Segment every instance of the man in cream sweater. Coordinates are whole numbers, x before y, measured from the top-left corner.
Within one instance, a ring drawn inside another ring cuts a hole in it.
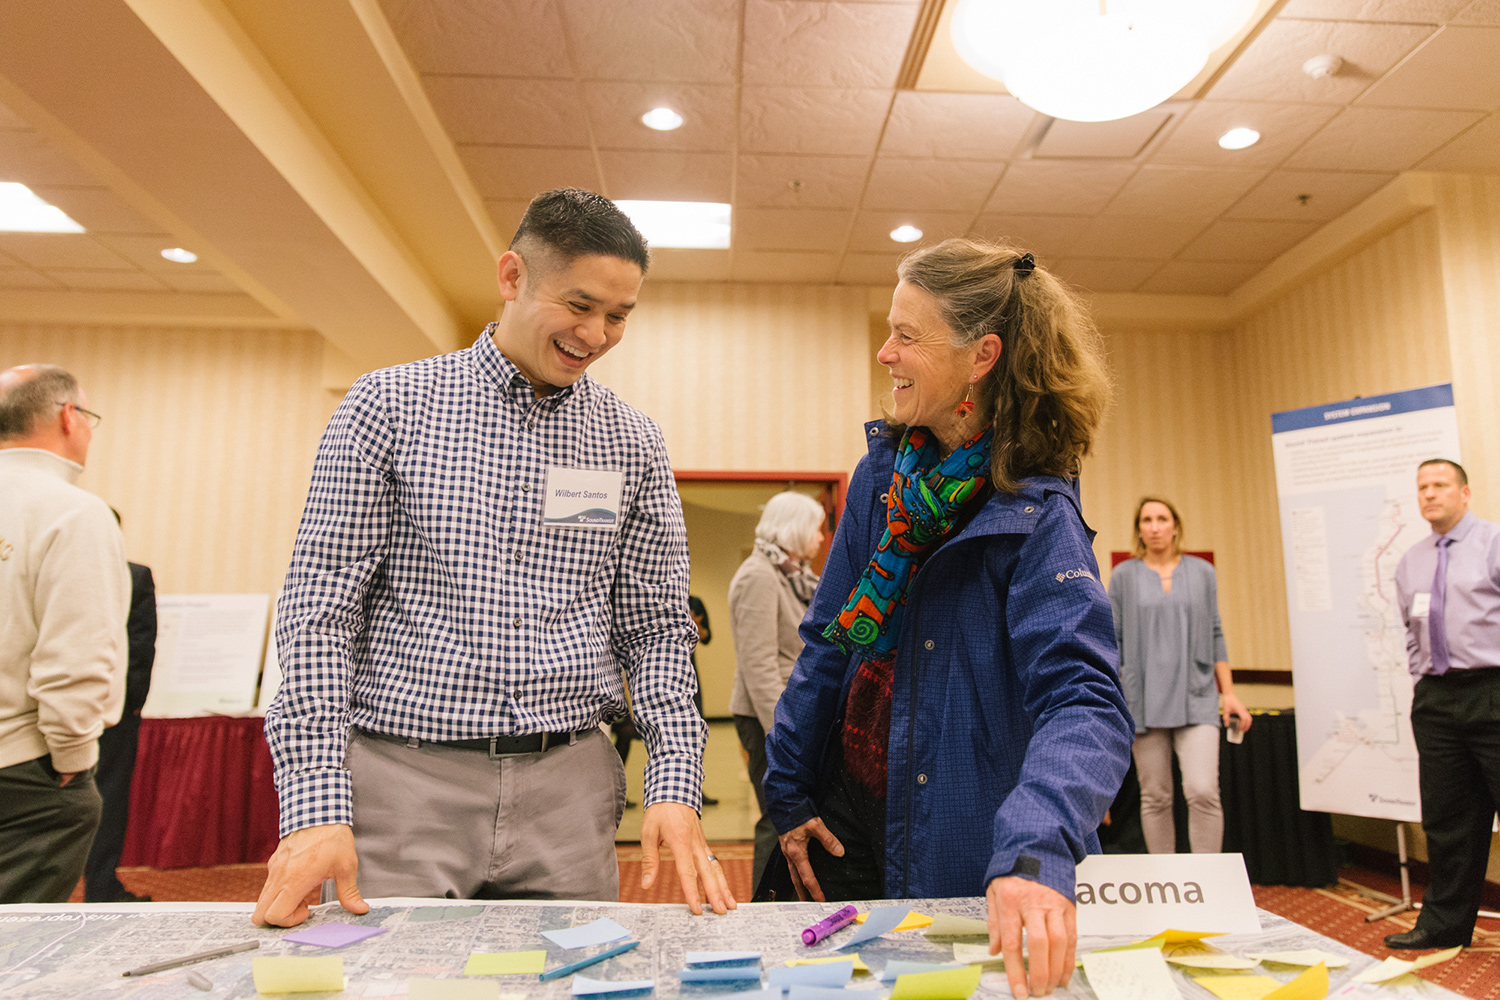
[[[124,697],[130,581],[121,534],[105,502],[73,485],[83,469],[97,416],[86,408],[87,400],[74,377],[56,366],[27,365],[0,372],[0,627],[0,903],[65,902],[81,876],[100,815],[100,798],[93,781],[100,732],[119,719]]]

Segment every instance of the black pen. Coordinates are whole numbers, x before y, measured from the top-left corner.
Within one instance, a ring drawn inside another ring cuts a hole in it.
[[[171,960],[150,964],[123,972],[122,977],[144,976],[194,963],[213,959],[241,952],[259,949],[260,940],[252,940]]]

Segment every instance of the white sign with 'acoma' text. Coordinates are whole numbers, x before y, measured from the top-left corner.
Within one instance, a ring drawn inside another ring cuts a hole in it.
[[[1075,899],[1078,935],[1085,936],[1131,935],[1143,938],[1167,929],[1223,933],[1257,933],[1261,928],[1242,855],[1236,854],[1114,855],[1091,855],[1077,866]]]

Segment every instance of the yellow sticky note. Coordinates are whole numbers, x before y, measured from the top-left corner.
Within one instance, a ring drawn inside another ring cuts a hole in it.
[[[1416,966],[1414,962],[1389,957],[1383,962],[1360,973],[1353,978],[1353,982],[1364,983],[1382,983],[1398,977],[1414,970]]]
[[[545,968],[546,951],[542,950],[491,953],[482,953],[476,952],[471,954],[464,969],[464,976],[474,976],[529,974],[541,974]]]
[[[1139,947],[1106,951],[1095,951],[1083,956],[1083,971],[1098,1000],[1132,1000],[1145,997],[1172,997],[1176,991],[1171,972],[1156,948]]]
[[[933,918],[916,912],[910,912],[896,927],[892,928],[892,932],[905,930],[925,928],[933,925]],[[869,913],[861,913],[855,916],[855,922],[863,925]]]
[[[1413,970],[1426,968],[1449,960],[1455,957],[1463,950],[1460,946],[1448,949],[1424,956],[1413,961],[1412,965]]]
[[[1315,949],[1298,950],[1258,953],[1247,953],[1246,957],[1262,962],[1310,967],[1322,963],[1329,969],[1340,968],[1349,965],[1349,958]]]
[[[976,965],[967,968],[901,975],[897,977],[890,1000],[967,1000],[978,988],[982,970]]]
[[[1319,964],[1302,973],[1294,979],[1267,995],[1266,1000],[1321,1000],[1326,997],[1329,989],[1329,978],[1326,966]]]
[[[847,961],[852,957],[854,972],[870,972],[869,967],[863,961],[859,955],[856,954],[852,956],[846,955],[833,955],[824,957],[786,960],[785,965],[790,966],[825,964]]]
[[[1165,945],[1179,944],[1200,941],[1206,937],[1222,936],[1222,932],[1199,932],[1168,929],[1136,943],[1159,940]]]
[[[953,951],[955,961],[965,964],[976,965],[1003,965],[1003,957],[997,954],[991,955],[987,944],[977,944],[961,942],[954,942]]]
[[[931,923],[924,935],[930,939],[942,938],[971,937],[988,938],[988,921],[974,918],[954,916],[947,914],[936,914],[931,919]]]
[[[263,994],[340,991],[345,987],[342,957],[257,956],[252,959],[253,978],[257,992]]]
[[[1194,981],[1222,1000],[1261,1000],[1280,989],[1282,984],[1274,978],[1263,976],[1212,976],[1210,977],[1195,977]]]
[[[1108,948],[1094,949],[1094,953],[1104,953],[1119,952],[1148,949],[1160,952],[1164,945],[1163,938],[1156,937]]]
[[[492,981],[482,980],[424,979],[410,978],[408,982],[408,1000],[500,1000],[499,984]]]
[[[1217,951],[1195,951],[1177,952],[1164,956],[1169,963],[1189,968],[1233,970],[1245,970],[1253,968],[1257,964],[1253,961]]]

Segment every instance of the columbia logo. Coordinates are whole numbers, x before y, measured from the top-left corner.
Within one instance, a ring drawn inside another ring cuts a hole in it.
[[[1086,569],[1076,569],[1063,572],[1058,572],[1055,576],[1056,581],[1061,582],[1066,580],[1083,578],[1094,579],[1094,575]]]

